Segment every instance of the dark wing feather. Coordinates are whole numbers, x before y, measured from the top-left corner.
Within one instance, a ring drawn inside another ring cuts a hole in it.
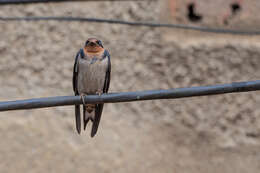
[[[79,59],[81,55],[82,49],[77,53],[75,60],[73,71],[73,81],[72,79],[73,84],[73,88],[75,95],[79,95],[78,88],[77,83],[78,85],[78,59]],[[80,109],[80,105],[75,105],[75,112],[76,128],[78,133],[80,134],[81,130],[81,120]]]
[[[104,104],[103,103],[101,104],[97,104],[95,110],[95,115],[92,127],[91,133],[91,137],[94,137],[97,132],[101,117],[103,109]],[[108,51],[106,49],[104,53],[105,58],[108,58],[108,65],[106,73],[104,85],[103,89],[103,93],[107,93],[109,89],[110,82],[111,66],[110,55]]]
[[[106,55],[108,59],[108,66],[106,74],[104,86],[103,91],[105,93],[107,93],[109,89],[110,84],[110,80],[111,68],[111,64],[110,55],[108,51],[106,49]]]
[[[103,103],[101,104],[96,104],[95,113],[95,115],[92,127],[91,133],[91,137],[94,137],[97,132],[101,117],[103,109],[104,104]]]

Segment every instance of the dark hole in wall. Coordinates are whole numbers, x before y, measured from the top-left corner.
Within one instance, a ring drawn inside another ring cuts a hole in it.
[[[189,3],[187,6],[187,15],[188,19],[192,22],[198,22],[202,20],[203,16],[198,14],[197,15],[195,8],[196,10],[196,5],[193,3]]]
[[[231,9],[233,15],[237,14],[241,9],[241,8],[240,4],[236,3],[234,3],[230,5]]]
[[[224,24],[227,25],[228,25],[230,20],[239,12],[242,10],[241,5],[238,3],[234,3],[230,4],[231,11],[231,15],[227,17],[224,21]]]

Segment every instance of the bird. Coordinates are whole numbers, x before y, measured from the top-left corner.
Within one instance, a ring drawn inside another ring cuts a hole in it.
[[[90,38],[86,40],[84,47],[80,49],[76,55],[74,64],[73,73],[73,77],[72,81],[73,85],[73,89],[76,96],[81,96],[83,104],[83,119],[84,131],[86,127],[89,120],[92,122],[91,137],[93,137],[96,135],[99,125],[103,109],[104,103],[96,104],[86,104],[83,96],[90,95],[100,95],[108,92],[110,83],[111,66],[110,55],[108,50],[104,49],[102,42],[96,38]],[[81,114],[80,105],[75,105],[75,109],[76,129],[79,135],[81,132]]]

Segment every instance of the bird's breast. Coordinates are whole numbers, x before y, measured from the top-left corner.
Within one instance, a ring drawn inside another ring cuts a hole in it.
[[[92,94],[96,94],[94,93],[99,92],[103,91],[104,84],[105,80],[106,72],[108,64],[108,59],[106,58],[102,60],[100,59],[90,58],[92,59],[80,59],[79,62],[79,66],[78,83],[78,87],[79,93]]]

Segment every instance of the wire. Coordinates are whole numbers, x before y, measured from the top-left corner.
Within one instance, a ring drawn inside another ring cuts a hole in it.
[[[143,1],[141,0],[0,0],[0,5],[11,5],[22,4],[37,3],[42,3],[57,2],[73,2],[80,1],[84,2],[91,1]]]
[[[178,29],[193,30],[204,32],[216,33],[229,34],[250,35],[260,35],[260,31],[253,31],[239,30],[235,30],[216,28],[211,28],[205,27],[193,26],[177,24],[173,24],[146,22],[132,22],[120,20],[112,19],[91,18],[77,17],[69,17],[63,16],[57,17],[51,16],[47,17],[39,16],[31,16],[26,17],[0,17],[0,21],[41,21],[39,20],[48,21],[50,20],[55,21],[65,21],[70,22],[74,21],[85,22],[108,23],[113,24],[120,24],[134,26],[138,26],[159,27],[174,28]]]
[[[185,88],[181,88],[165,90],[156,90],[144,91],[132,92],[114,93],[104,94],[100,96],[96,95],[89,95],[84,98],[85,102],[89,104],[106,103],[128,102],[137,101],[148,100],[169,99],[173,99],[189,97],[200,96],[214,95],[221,94],[233,93],[255,91],[260,90],[260,80],[256,80],[258,81],[238,82],[228,84],[205,86]],[[81,96],[59,96],[57,97],[37,98],[33,99],[2,102],[0,102],[0,111],[5,111],[25,109],[30,109],[52,107],[58,106],[75,105],[82,104]]]

